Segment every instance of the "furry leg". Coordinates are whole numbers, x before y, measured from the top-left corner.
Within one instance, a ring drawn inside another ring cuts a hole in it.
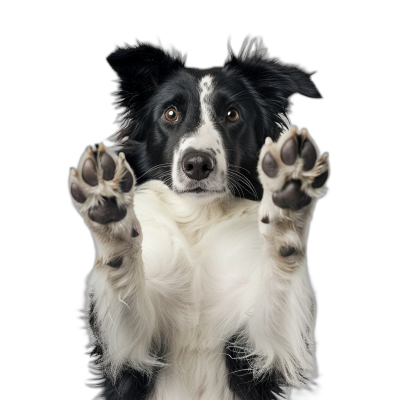
[[[276,144],[269,137],[261,150],[258,170],[264,193],[259,212],[259,231],[265,239],[262,251],[265,262],[265,269],[253,315],[249,318],[248,338],[255,357],[253,367],[256,376],[265,376],[270,371],[279,371],[289,385],[298,386],[304,382],[304,373],[312,368],[313,360],[312,350],[313,310],[313,296],[306,271],[306,242],[307,232],[313,208],[317,198],[321,197],[326,191],[324,187],[328,174],[327,153],[318,158],[316,149],[306,130],[302,130],[301,135],[296,134],[298,130],[294,127],[289,131],[283,134]]]
[[[104,374],[106,390],[110,391],[115,386],[115,390],[127,370],[137,372],[140,376],[151,375],[154,367],[160,364],[157,358],[159,347],[159,337],[155,312],[151,296],[146,286],[141,250],[142,236],[141,226],[135,215],[133,204],[135,177],[122,152],[117,156],[101,144],[95,151],[89,147],[82,156],[78,169],[71,169],[69,184],[75,207],[82,216],[93,234],[97,251],[97,260],[91,276],[89,289],[91,305],[90,320],[95,346],[93,354],[99,356],[96,362]],[[107,399],[114,399],[111,394]],[[135,398],[131,393],[129,398]]]

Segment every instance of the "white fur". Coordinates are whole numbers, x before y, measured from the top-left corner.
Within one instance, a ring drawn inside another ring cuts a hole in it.
[[[280,180],[271,180],[262,172],[260,164],[259,169],[264,195],[261,203],[228,196],[214,198],[206,203],[200,203],[194,198],[177,194],[160,181],[150,181],[140,187],[120,196],[131,201],[127,216],[116,224],[118,228],[98,225],[86,217],[87,206],[76,204],[94,234],[99,258],[91,276],[89,290],[94,296],[101,336],[109,351],[105,358],[105,366],[110,375],[116,377],[123,364],[128,364],[137,369],[149,372],[153,366],[161,366],[151,400],[235,400],[234,394],[228,388],[224,349],[227,340],[238,331],[242,333],[237,344],[258,357],[258,362],[252,366],[255,376],[263,375],[273,368],[279,369],[291,385],[301,385],[302,379],[300,373],[311,369],[313,358],[306,344],[312,349],[313,298],[306,271],[305,250],[307,230],[314,203],[300,211],[282,210],[275,206],[271,199],[274,184]],[[300,179],[315,177],[326,167],[326,157],[322,156],[311,171],[302,173],[297,164],[280,172],[287,178],[295,175]],[[276,145],[268,140],[261,151],[260,162],[267,151],[271,151],[279,163],[280,148],[290,133],[286,133]],[[286,259],[280,256],[279,248],[286,245],[296,247],[296,254]],[[117,269],[110,268],[106,262],[117,255],[123,255],[123,265]],[[117,163],[116,176],[120,177],[123,166],[131,170],[121,156]],[[117,190],[118,184],[112,181],[100,183],[104,190]],[[305,189],[314,199],[321,194],[321,189],[315,190],[308,185]],[[80,173],[73,172],[70,179],[82,185]],[[133,239],[128,233],[133,225],[141,234]],[[205,123],[194,137],[201,142]],[[259,221],[267,214],[270,220],[269,225]],[[164,355],[163,360],[156,359],[158,351]],[[226,168],[221,161],[220,168]]]

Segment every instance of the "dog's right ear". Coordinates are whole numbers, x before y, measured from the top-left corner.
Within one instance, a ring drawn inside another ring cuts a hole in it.
[[[120,130],[113,135],[112,140],[119,141],[127,137],[139,141],[144,139],[147,129],[147,117],[148,113],[146,109],[147,101],[161,83],[170,75],[180,69],[185,67],[185,59],[177,52],[169,53],[158,47],[147,43],[139,43],[135,46],[127,46],[119,48],[106,57],[107,62],[118,77],[118,89],[114,94],[116,98],[115,105],[123,110],[119,116],[119,121],[121,125]]]
[[[184,60],[178,55],[171,55],[165,52],[161,49],[148,44],[142,44],[140,43],[136,46],[132,47],[118,48],[106,58],[108,62],[118,75],[119,79],[119,90],[115,93],[117,97],[117,104],[125,109],[122,114],[124,128],[119,132],[118,139],[128,136],[137,140],[141,140],[143,136],[143,129],[141,129],[145,112],[143,108],[147,101],[158,85],[162,83],[168,76],[177,70],[184,67]]]

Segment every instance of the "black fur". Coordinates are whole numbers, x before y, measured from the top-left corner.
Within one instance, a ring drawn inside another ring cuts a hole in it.
[[[255,379],[251,370],[251,366],[254,361],[254,356],[250,356],[237,345],[237,335],[230,339],[225,348],[226,354],[226,364],[228,372],[228,380],[231,391],[235,393],[240,400],[279,400],[283,394],[282,387],[286,385],[285,381],[277,371],[272,372],[261,378]]]
[[[106,376],[102,385],[103,389],[102,396],[105,400],[146,400],[154,387],[154,379],[151,379],[146,375],[131,368],[125,368],[120,374],[116,383],[115,384],[108,378]]]

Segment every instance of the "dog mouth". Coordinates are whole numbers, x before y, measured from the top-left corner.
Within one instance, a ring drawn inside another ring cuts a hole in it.
[[[183,190],[175,190],[180,194],[221,194],[225,192],[225,190],[214,190],[206,189],[199,187],[197,187],[193,189]]]

